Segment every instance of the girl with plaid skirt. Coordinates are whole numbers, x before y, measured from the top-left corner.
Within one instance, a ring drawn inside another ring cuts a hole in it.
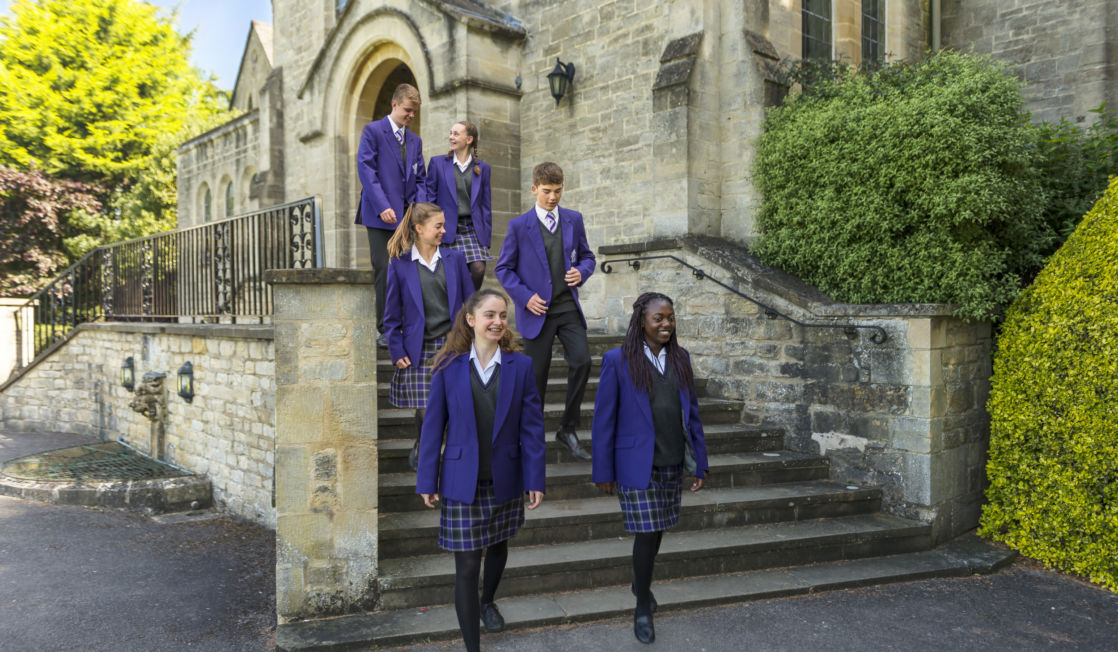
[[[618,494],[626,531],[634,533],[632,590],[636,597],[633,633],[643,643],[651,643],[655,637],[652,616],[657,604],[650,590],[654,563],[664,531],[676,525],[680,513],[681,491],[685,475],[695,477],[689,488],[693,493],[702,489],[709,466],[689,355],[678,343],[675,332],[675,314],[672,299],[660,293],[644,293],[636,300],[623,347],[604,353],[592,427],[593,480],[602,492]]]
[[[442,239],[443,247],[455,249],[464,254],[476,290],[481,287],[485,272],[485,261],[493,259],[488,250],[492,232],[490,166],[478,158],[478,130],[471,122],[461,121],[452,125],[449,138],[451,150],[445,155],[437,155],[430,159],[424,191],[424,200],[439,204],[446,217],[446,232]]]
[[[493,599],[508,558],[508,541],[524,523],[524,492],[529,493],[528,509],[535,509],[542,502],[545,479],[545,445],[542,406],[536,390],[530,358],[516,351],[515,335],[507,326],[508,300],[497,290],[481,289],[466,301],[442,350],[435,356],[430,397],[421,437],[416,489],[430,509],[442,498],[438,545],[455,554],[454,603],[466,650],[479,650],[480,622],[489,633],[503,630],[504,621]],[[485,562],[480,602],[477,592],[483,552]]]
[[[389,391],[389,400],[395,407],[416,409],[416,439],[408,458],[412,470],[416,468],[420,433],[427,403],[431,374],[431,360],[444,343],[455,315],[473,290],[462,254],[452,250],[440,250],[439,246],[444,230],[444,215],[437,205],[429,203],[418,203],[410,206],[387,245],[389,260],[386,284],[384,323],[390,358],[396,367]]]

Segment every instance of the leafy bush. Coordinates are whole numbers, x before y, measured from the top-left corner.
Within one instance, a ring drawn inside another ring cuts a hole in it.
[[[1036,126],[1036,133],[1041,179],[1047,198],[1045,221],[1058,234],[1060,243],[1069,236],[1085,213],[1091,208],[1107,188],[1108,175],[1118,172],[1118,115],[1107,111],[1105,104],[1092,111],[1098,117],[1091,125],[1083,128],[1065,119],[1057,123],[1042,123]]]
[[[972,320],[993,318],[1015,298],[1023,280],[1041,266],[1041,252],[1053,236],[1041,217],[1044,199],[1035,168],[1035,140],[1023,117],[1020,83],[993,60],[944,51],[915,64],[892,64],[871,72],[845,68],[832,75],[816,75],[802,93],[769,112],[759,145],[754,174],[763,199],[758,218],[760,236],[753,249],[765,262],[794,273],[841,301],[867,303],[890,302],[941,302],[958,304],[957,316]]]
[[[980,531],[1056,568],[1079,573],[1118,592],[1118,179],[1114,179],[1109,189],[1031,285],[1008,310],[996,354],[989,408],[991,416],[991,441],[987,468],[989,483]]]

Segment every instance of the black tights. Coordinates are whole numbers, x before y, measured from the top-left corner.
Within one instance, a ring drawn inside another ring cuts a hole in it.
[[[655,558],[659,551],[664,531],[658,531],[647,533],[635,533],[633,548],[634,589],[637,600],[636,612],[644,614],[651,614],[651,593],[650,588],[652,580]]]
[[[480,289],[484,279],[486,266],[484,261],[475,261],[468,264],[469,270],[475,291]]]
[[[415,410],[416,439],[418,440],[420,436],[422,429],[423,423],[425,416],[426,409],[422,408]]]
[[[480,605],[477,595],[478,582],[481,568],[483,550],[455,552],[455,563],[456,571],[454,592],[456,613],[466,650],[473,652],[480,649]],[[507,540],[495,544],[484,550],[485,562],[481,603],[492,602],[508,558],[508,544]]]

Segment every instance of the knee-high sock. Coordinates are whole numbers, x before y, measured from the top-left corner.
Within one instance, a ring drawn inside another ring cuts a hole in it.
[[[477,590],[483,550],[455,552],[455,608],[465,648],[469,652],[478,652],[480,648],[480,614]]]
[[[495,544],[487,549],[485,554],[483,584],[481,599],[482,603],[492,602],[507,562],[508,554],[508,541],[506,540]]]
[[[651,612],[651,603],[650,588],[652,580],[654,564],[662,532],[654,532],[650,533],[636,533],[633,546],[633,557],[634,587],[637,599],[636,612],[646,614]]]

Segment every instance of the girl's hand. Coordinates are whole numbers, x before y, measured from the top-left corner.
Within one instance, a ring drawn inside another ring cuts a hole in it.
[[[602,492],[606,494],[613,495],[616,489],[616,481],[609,481],[611,482],[595,483],[598,489]]]
[[[536,508],[541,504],[543,497],[543,492],[539,491],[529,491],[529,502],[527,506],[528,510],[532,510]]]
[[[700,491],[703,487],[705,483],[703,478],[695,478],[690,488],[690,491],[695,492]]]
[[[397,368],[401,369],[405,369],[411,365],[410,360],[408,356],[404,356],[404,357],[398,360],[394,363]]]
[[[435,508],[439,500],[439,495],[436,493],[432,494],[420,494],[424,501],[425,505],[429,508]]]

